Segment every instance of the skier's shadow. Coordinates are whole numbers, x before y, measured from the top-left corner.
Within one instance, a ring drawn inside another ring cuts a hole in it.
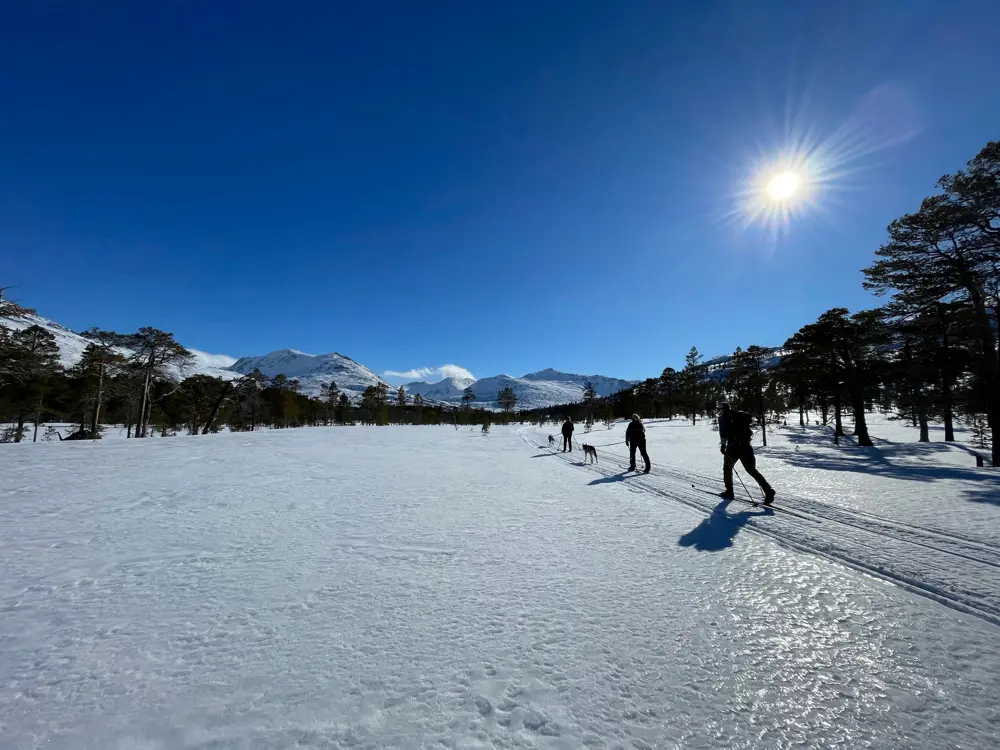
[[[770,511],[766,509],[756,512],[742,511],[735,514],[730,514],[725,511],[732,501],[725,499],[713,509],[712,513],[696,527],[679,538],[678,545],[686,547],[691,547],[700,551],[720,551],[731,547],[735,537],[751,518],[770,515]]]

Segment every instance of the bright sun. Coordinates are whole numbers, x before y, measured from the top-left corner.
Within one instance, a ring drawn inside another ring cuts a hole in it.
[[[767,192],[771,199],[776,202],[785,202],[790,200],[799,190],[801,183],[801,178],[794,172],[786,171],[777,175],[770,180],[767,186]]]

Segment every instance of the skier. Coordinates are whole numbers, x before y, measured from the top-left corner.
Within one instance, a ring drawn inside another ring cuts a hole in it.
[[[771,505],[776,494],[765,478],[756,468],[755,454],[751,443],[752,433],[751,424],[752,418],[748,413],[732,409],[727,401],[720,402],[721,411],[718,420],[721,444],[720,448],[724,458],[723,470],[725,490],[720,496],[730,500],[735,499],[733,487],[733,472],[736,462],[741,462],[748,474],[756,480],[764,494],[764,505]]]
[[[633,414],[630,423],[626,429],[625,440],[626,445],[630,447],[630,464],[629,471],[636,471],[636,452],[638,449],[645,463],[644,473],[647,474],[651,471],[651,463],[646,450],[646,439],[644,426],[638,414]]]
[[[571,417],[567,417],[566,420],[562,426],[562,433],[564,440],[563,452],[572,452],[572,437],[574,430],[574,425]]]

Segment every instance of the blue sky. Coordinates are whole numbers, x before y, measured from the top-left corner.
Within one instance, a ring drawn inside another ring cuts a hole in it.
[[[960,167],[1000,131],[1000,57],[995,42],[1000,3],[951,1],[736,2],[329,2],[21,3],[6,9],[0,36],[0,283],[22,283],[15,297],[71,328],[160,326],[196,349],[241,356],[285,348],[343,352],[380,372],[455,365],[481,376],[546,368],[640,378],[680,364],[690,345],[711,356],[754,343],[776,344],[830,306],[871,306],[860,277],[892,218],[916,208],[940,175]],[[742,192],[773,167],[808,152],[815,187],[786,223],[764,214],[751,223]]]

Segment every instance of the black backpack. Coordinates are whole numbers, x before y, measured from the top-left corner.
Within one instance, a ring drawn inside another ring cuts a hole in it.
[[[740,411],[733,411],[728,416],[728,429],[729,439],[737,441],[749,443],[753,437],[752,422],[752,418],[748,413]]]

